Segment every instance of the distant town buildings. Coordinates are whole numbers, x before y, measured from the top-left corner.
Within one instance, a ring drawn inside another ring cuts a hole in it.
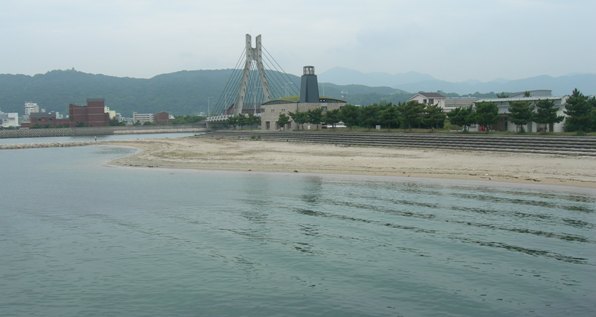
[[[168,124],[170,119],[170,114],[166,112],[150,113],[141,113],[133,112],[133,119],[132,117],[133,124],[141,124],[139,125],[152,124],[161,125]]]
[[[74,127],[103,127],[112,125],[118,125],[151,124],[162,125],[169,124],[174,117],[167,112],[149,113],[133,113],[133,118],[125,118],[120,114],[106,106],[104,98],[88,98],[85,105],[69,104],[68,115],[61,114],[60,112],[47,112],[35,102],[28,102],[24,103],[24,115],[20,118],[18,113],[4,113],[0,110],[0,128],[51,128]]]
[[[105,102],[103,98],[96,98],[92,99],[87,99],[87,106],[80,106],[73,104],[69,104],[69,109],[70,125],[74,127],[98,127],[109,126],[109,120],[110,122],[109,114],[105,112]]]
[[[3,128],[14,128],[19,127],[19,118],[18,113],[5,113],[1,111],[0,112],[0,126]]]
[[[40,112],[40,108],[38,104],[36,103],[30,102],[26,102],[24,105],[24,115],[28,118],[31,113],[36,113]]]
[[[24,114],[22,118],[22,121],[25,122],[29,122],[29,118],[32,113],[36,113],[43,112],[44,110],[40,108],[38,104],[33,102],[25,102],[24,107]]]
[[[49,128],[70,127],[70,120],[62,118],[62,117],[59,113],[55,112],[45,113],[47,112],[34,112],[29,115],[29,122],[23,123],[23,127],[36,128]]]
[[[154,119],[154,115],[151,113],[141,113],[133,112],[133,123],[136,124],[141,124],[141,125],[149,123],[153,123]]]

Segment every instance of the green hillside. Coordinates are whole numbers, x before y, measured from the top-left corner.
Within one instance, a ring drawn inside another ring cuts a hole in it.
[[[29,101],[37,103],[48,111],[67,112],[69,103],[84,105],[87,98],[104,98],[108,106],[126,116],[130,116],[134,112],[152,112],[167,111],[174,114],[194,114],[207,111],[208,97],[213,104],[218,99],[233,72],[230,68],[223,70],[209,70],[183,71],[159,75],[149,79],[128,78],[86,73],[74,70],[58,70],[32,76],[0,74],[0,110],[7,112],[18,112],[22,114],[24,103]],[[321,95],[334,98],[342,98],[353,104],[360,104],[364,105],[381,101],[396,102],[405,100],[412,94],[388,87],[369,87],[361,85],[336,85],[328,83],[320,83]],[[298,76],[288,75],[298,88],[300,80]]]

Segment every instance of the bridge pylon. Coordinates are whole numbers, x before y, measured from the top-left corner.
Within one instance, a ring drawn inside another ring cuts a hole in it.
[[[258,74],[264,98],[264,102],[271,100],[271,94],[269,84],[265,72],[262,56],[262,52],[261,35],[256,36],[256,45],[253,49],[251,35],[247,34],[246,35],[245,64],[244,66],[240,88],[237,99],[235,103],[234,112],[235,115],[242,113],[245,99],[247,92],[250,72],[252,67],[252,62],[256,63],[256,67]]]

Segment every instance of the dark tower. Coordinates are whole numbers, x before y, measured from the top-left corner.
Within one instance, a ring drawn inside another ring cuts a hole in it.
[[[320,98],[319,94],[317,77],[315,74],[314,66],[303,66],[303,74],[301,80],[300,103],[319,103]]]

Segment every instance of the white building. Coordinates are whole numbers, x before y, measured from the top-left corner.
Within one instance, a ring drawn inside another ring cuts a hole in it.
[[[6,128],[19,127],[19,119],[18,113],[5,113],[0,111],[0,125],[2,128]]]
[[[437,105],[443,109],[445,109],[445,105],[446,97],[439,93],[431,92],[419,92],[407,100],[410,101],[416,101],[421,104],[428,105]]]
[[[139,113],[133,112],[133,123],[135,123],[136,125],[137,122],[141,124],[149,123],[153,123],[154,121],[154,115],[151,113]]]
[[[104,106],[104,112],[107,113],[108,113],[110,121],[111,120],[116,119],[117,115],[116,111],[112,110],[107,106]]]
[[[38,113],[40,112],[40,108],[38,104],[36,103],[30,102],[26,102],[24,105],[24,114],[27,118],[31,113]]]
[[[541,100],[552,100],[557,111],[557,116],[566,116],[564,112],[566,102],[569,96],[563,96],[559,97],[555,96],[551,96],[551,90],[534,90],[526,92],[511,94],[512,97],[502,98],[481,99],[476,101],[476,103],[485,102],[490,102],[497,105],[500,118],[496,128],[497,130],[513,132],[517,132],[518,128],[516,124],[508,120],[509,108],[510,102],[521,101],[527,101],[535,104],[537,102]],[[544,131],[557,132],[564,132],[564,121],[554,124],[551,131],[543,124],[531,122],[523,126],[525,131],[530,132],[540,132]]]

